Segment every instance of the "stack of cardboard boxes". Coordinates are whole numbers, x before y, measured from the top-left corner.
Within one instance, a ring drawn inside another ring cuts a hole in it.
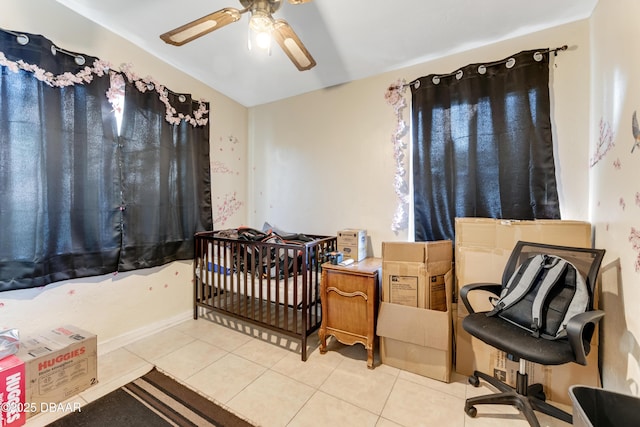
[[[457,218],[455,225],[455,286],[452,271],[452,245],[450,241],[414,243],[398,242],[383,242],[382,247],[383,266],[382,297],[377,324],[377,334],[380,338],[380,352],[382,363],[446,382],[450,380],[455,341],[455,370],[462,375],[472,375],[474,370],[485,372],[514,386],[519,363],[509,360],[506,354],[469,335],[462,327],[462,319],[468,314],[463,304],[451,304],[465,284],[480,282],[500,283],[505,266],[513,248],[518,240],[579,247],[591,247],[591,226],[588,222],[556,220],[513,221],[479,218]],[[578,383],[590,386],[600,386],[598,362],[598,337],[596,333],[586,366],[574,364],[547,367],[528,362],[527,369],[530,384],[541,382],[550,401],[571,405],[568,390],[571,385]],[[492,308],[487,293],[475,292],[471,297],[472,304],[478,312]]]
[[[512,221],[478,218],[457,218],[455,224],[455,265],[457,284],[457,295],[464,285],[478,282],[501,283],[502,273],[513,248],[518,240],[578,247],[591,247],[591,226],[587,222],[556,220]],[[471,375],[475,369],[487,373],[514,386],[516,374],[519,364],[508,359],[506,354],[469,335],[462,327],[462,319],[468,314],[460,300],[457,305],[456,334],[456,372],[465,375]],[[550,367],[530,363],[527,369],[530,384],[535,383],[543,384],[548,399],[558,403],[571,404],[568,392],[569,386],[577,383],[593,386],[600,386],[598,363],[598,339],[597,334],[592,341],[592,347],[586,366],[571,364]],[[474,291],[475,297],[471,299],[472,305],[477,312],[491,308],[487,293]]]

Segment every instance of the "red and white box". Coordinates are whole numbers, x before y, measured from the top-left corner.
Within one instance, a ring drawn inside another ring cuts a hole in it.
[[[35,334],[22,337],[17,357],[24,361],[27,381],[26,385],[27,417],[31,417],[40,412],[53,412],[54,408],[59,408],[54,404],[63,402],[75,396],[97,382],[97,336],[72,325],[65,325],[49,330],[45,330]]]
[[[16,427],[24,425],[26,421],[25,404],[25,366],[24,361],[13,355],[0,359],[0,427]]]

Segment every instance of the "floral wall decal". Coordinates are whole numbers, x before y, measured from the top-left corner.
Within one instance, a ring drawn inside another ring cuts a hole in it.
[[[634,143],[631,150],[632,154],[636,148],[640,148],[640,128],[638,124],[637,115],[635,110],[632,117],[632,132],[634,139]]]
[[[217,205],[216,212],[214,218],[214,224],[217,225],[224,226],[229,217],[239,210],[243,203],[237,199],[236,193],[234,192],[232,193],[227,193],[224,197],[223,203]]]
[[[405,152],[407,145],[403,138],[406,134],[408,128],[404,120],[402,111],[406,106],[406,102],[404,98],[404,93],[407,86],[404,80],[398,80],[397,82],[390,85],[385,93],[385,99],[387,103],[393,107],[396,118],[396,127],[391,140],[394,150],[394,156],[396,169],[394,180],[394,187],[398,202],[391,226],[392,230],[396,233],[408,227],[409,190],[409,186],[406,175],[405,158]]]
[[[635,264],[635,271],[640,273],[640,230],[636,229],[635,227],[631,227],[631,231],[629,236],[629,240],[634,250],[638,253]]]
[[[151,77],[142,78],[133,72],[131,64],[121,64],[118,72],[109,61],[95,60],[92,66],[85,66],[82,70],[75,74],[69,72],[58,75],[53,74],[33,64],[29,64],[21,60],[11,61],[0,51],[0,65],[15,73],[21,70],[33,73],[35,78],[52,87],[65,87],[80,84],[90,83],[96,75],[100,77],[111,72],[111,87],[105,94],[114,107],[115,111],[121,110],[125,83],[123,75],[141,92],[156,91],[159,99],[165,104],[166,110],[165,120],[172,124],[178,124],[183,120],[194,126],[205,126],[208,122],[208,109],[204,100],[198,101],[199,108],[193,112],[193,116],[180,113],[171,105],[168,96],[169,91],[166,87]],[[113,73],[119,73],[120,77],[113,78]],[[186,101],[187,97],[183,95],[179,95]]]
[[[600,161],[615,144],[614,139],[615,135],[611,128],[610,124],[601,118],[599,127],[600,129],[598,144],[596,148],[596,151],[590,161],[590,167],[592,167]]]
[[[217,160],[212,162],[212,172],[214,173],[227,174],[234,174],[234,171],[229,168],[226,164],[220,161]]]

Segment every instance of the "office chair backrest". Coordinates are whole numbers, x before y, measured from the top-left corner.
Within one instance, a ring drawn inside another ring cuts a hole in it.
[[[597,278],[600,266],[606,250],[598,249],[582,248],[544,244],[522,241],[518,241],[513,250],[503,273],[502,282],[503,289],[516,269],[525,261],[529,258],[539,254],[545,254],[554,255],[565,259],[573,264],[585,280],[590,293],[588,310],[593,309],[594,295]]]

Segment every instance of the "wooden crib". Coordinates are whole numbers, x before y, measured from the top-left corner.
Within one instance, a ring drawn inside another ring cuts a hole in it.
[[[320,293],[321,265],[329,252],[336,250],[336,237],[305,235],[304,241],[270,237],[258,240],[244,240],[230,233],[214,232],[204,232],[195,234],[194,291],[194,319],[198,318],[200,310],[208,311],[215,310],[301,340],[301,360],[307,360],[307,337],[319,328],[321,321]]]

